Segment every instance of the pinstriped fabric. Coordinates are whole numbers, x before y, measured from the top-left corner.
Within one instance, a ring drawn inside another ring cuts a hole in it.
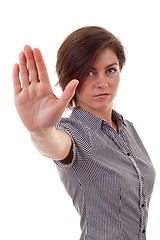
[[[113,109],[112,116],[113,121],[117,122],[118,128],[118,133],[112,128],[108,122],[90,114],[79,108],[75,108],[69,118],[63,118],[57,126],[57,128],[67,132],[71,137],[73,144],[73,159],[71,164],[65,164],[59,161],[55,161],[61,179],[68,193],[72,199],[74,205],[81,217],[80,223],[82,232],[80,240],[142,240],[146,239],[146,228],[149,203],[154,183],[155,176],[155,172],[146,150],[143,145],[132,123],[126,120]]]

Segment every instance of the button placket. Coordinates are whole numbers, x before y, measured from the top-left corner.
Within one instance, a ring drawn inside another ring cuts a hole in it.
[[[144,193],[144,189],[143,176],[141,176],[141,172],[140,171],[138,162],[136,156],[132,153],[131,148],[128,139],[126,144],[124,141],[120,136],[109,127],[106,132],[106,128],[104,128],[104,130],[108,136],[112,139],[119,148],[130,160],[132,162],[135,169],[136,170],[139,182],[139,193],[140,211],[140,233],[141,231],[140,238],[138,239],[142,240],[142,235],[146,234],[145,233],[145,229],[144,224],[145,214],[144,210],[145,204],[144,202],[145,198]],[[124,133],[123,134],[124,136]],[[125,137],[126,139],[126,136]]]

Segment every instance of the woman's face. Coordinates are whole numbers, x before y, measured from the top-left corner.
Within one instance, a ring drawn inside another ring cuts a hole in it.
[[[120,73],[119,62],[117,56],[112,49],[105,49],[98,57],[88,73],[88,76],[84,82],[79,92],[77,92],[77,105],[86,111],[90,113],[99,117],[101,117],[103,113],[106,114],[107,112],[112,110],[113,102],[114,99],[117,93],[118,88],[120,79]]]

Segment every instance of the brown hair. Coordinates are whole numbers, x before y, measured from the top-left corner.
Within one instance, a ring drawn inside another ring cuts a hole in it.
[[[126,59],[124,49],[120,41],[111,33],[107,30],[101,27],[95,26],[87,26],[89,27],[84,27],[77,30],[70,34],[64,41],[60,47],[58,51],[57,56],[56,71],[59,79],[58,83],[63,91],[68,83],[73,79],[78,79],[79,83],[78,87],[76,91],[80,90],[83,83],[87,76],[89,70],[94,63],[97,57],[104,49],[109,48],[113,50],[117,56],[119,61],[120,71],[123,67]],[[76,93],[75,95],[68,105],[68,108],[72,108],[74,103],[76,105]]]

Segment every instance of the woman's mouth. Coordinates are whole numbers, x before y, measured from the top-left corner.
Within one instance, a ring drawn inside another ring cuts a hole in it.
[[[101,93],[99,94],[94,96],[94,98],[99,99],[103,99],[107,98],[110,94],[106,93]]]

